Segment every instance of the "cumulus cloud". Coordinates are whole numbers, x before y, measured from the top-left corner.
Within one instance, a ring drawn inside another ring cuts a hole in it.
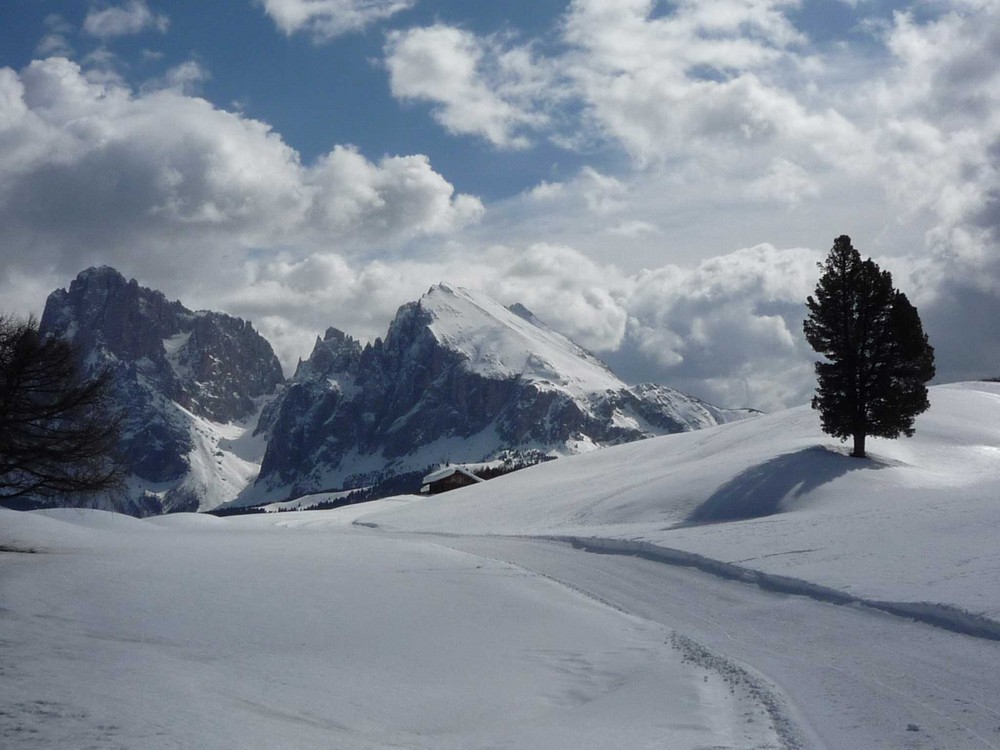
[[[439,174],[433,170],[426,156],[385,157],[377,164],[370,162],[353,148],[338,146],[310,170],[306,180],[316,190],[308,215],[309,225],[323,233],[333,232],[340,234],[359,233],[363,239],[384,242],[396,237],[411,237],[416,235],[445,233],[478,220],[484,208],[477,198],[466,195],[455,196],[452,186]]]
[[[433,26],[389,33],[385,49],[385,62],[393,95],[402,100],[431,102],[434,106],[433,116],[445,129],[454,134],[480,136],[498,148],[525,149],[530,143],[527,133],[542,127],[549,121],[541,103],[557,94],[552,66],[539,60],[530,47],[509,44],[501,36],[481,37],[455,27],[437,24]]]
[[[595,350],[609,350],[617,348],[623,339],[627,317],[624,304],[629,284],[624,274],[613,265],[597,263],[571,247],[538,243],[509,256],[506,263],[499,267],[496,279],[489,290],[507,303],[518,302],[524,304],[543,320],[587,348]]]
[[[477,136],[495,148],[516,149],[545,138],[602,158],[484,209],[476,197],[459,195],[424,155],[369,157],[344,144],[307,165],[267,124],[221,110],[190,94],[205,71],[188,65],[138,91],[63,60],[40,61],[19,72],[0,68],[0,241],[6,250],[0,285],[10,303],[60,284],[91,262],[108,262],[192,305],[219,308],[254,319],[291,367],[329,324],[366,339],[381,335],[396,308],[441,280],[484,289],[505,303],[522,302],[550,324],[607,358],[627,379],[668,383],[719,403],[769,409],[806,402],[813,386],[812,356],[800,332],[805,298],[814,289],[819,261],[836,235],[848,232],[864,255],[874,255],[919,307],[937,354],[942,379],[1000,374],[1000,69],[1000,9],[995,0],[939,2],[920,16],[899,13],[876,28],[865,48],[811,46],[790,20],[795,3],[775,0],[681,0],[573,0],[558,29],[562,46],[551,57],[510,35],[479,36],[444,24],[390,33],[383,51],[395,97],[428,104],[441,125],[454,134]],[[390,9],[394,4],[278,3],[266,4],[289,12],[284,30],[323,36],[311,23],[333,7]]]
[[[762,176],[752,181],[750,185],[750,192],[765,201],[782,203],[789,207],[793,207],[801,203],[803,199],[816,197],[820,191],[817,181],[805,169],[791,161],[779,157],[774,160]]]
[[[813,291],[818,273],[815,265],[823,254],[801,249],[780,250],[763,244],[704,261],[694,268],[669,266],[637,275],[627,303],[628,327],[624,343],[610,358],[634,377],[639,373],[652,374],[665,381],[726,405],[743,404],[769,410],[805,400],[810,389],[813,357],[801,334],[805,297]]]
[[[938,349],[939,369],[945,377],[977,377],[1000,374],[1000,328],[994,324],[1000,314],[1000,72],[993,62],[1000,53],[1000,4],[992,0],[964,0],[955,3],[952,11],[920,23],[911,14],[899,13],[886,33],[886,44],[893,54],[893,65],[886,77],[873,85],[871,95],[884,114],[876,131],[881,172],[888,181],[896,204],[910,216],[928,215],[934,218],[925,238],[932,255],[909,265],[918,298],[925,303],[925,325]]]
[[[656,225],[646,221],[638,220],[627,220],[611,227],[606,231],[610,234],[632,239],[648,236],[660,235],[662,232]]]
[[[317,42],[327,41],[335,37],[362,30],[373,24],[412,7],[417,0],[261,0],[265,12],[286,35],[302,32],[308,34]]]
[[[82,29],[88,34],[103,40],[142,33],[148,31],[166,32],[169,25],[169,19],[166,15],[153,12],[144,0],[131,0],[123,5],[114,5],[97,9],[93,8],[86,14]]]
[[[213,107],[210,103],[172,88],[136,93],[121,85],[91,82],[76,63],[57,58],[34,62],[19,73],[0,68],[0,235],[7,267],[55,268],[72,274],[91,262],[142,264],[146,268],[174,266],[177,273],[193,272],[190,260],[204,272],[225,263],[239,262],[262,248],[283,248],[300,258],[330,245],[345,253],[364,252],[376,246],[384,250],[419,237],[445,234],[479,218],[483,209],[479,199],[459,194],[421,155],[385,157],[375,164],[350,147],[338,147],[312,165],[302,165],[298,154],[264,123]]]
[[[855,135],[848,122],[831,110],[812,111],[782,84],[808,62],[800,50],[806,40],[784,13],[799,3],[786,0],[735,2],[731,0],[684,0],[662,15],[653,0],[610,3],[599,0],[575,0],[566,20],[565,40],[572,46],[567,58],[574,83],[599,130],[622,145],[640,164],[673,159],[696,159],[718,171],[760,162],[779,150],[816,164],[858,151]]]

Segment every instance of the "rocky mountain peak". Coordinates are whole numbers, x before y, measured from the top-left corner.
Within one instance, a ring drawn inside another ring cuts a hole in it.
[[[190,455],[210,431],[208,425],[238,422],[258,414],[260,398],[270,395],[284,379],[279,363],[269,343],[247,321],[222,313],[207,311],[194,312],[133,280],[128,281],[112,267],[84,269],[67,288],[52,292],[47,301],[40,325],[42,331],[74,341],[89,369],[111,371],[115,404],[125,414],[125,430],[120,452],[135,478],[130,486],[157,485],[159,494],[140,491],[140,496],[124,499],[119,509],[140,512],[200,507],[208,479],[195,486],[186,483],[194,468]],[[211,459],[199,458],[202,473],[208,474],[224,465],[222,451]]]
[[[40,328],[63,337],[72,338],[95,366],[106,367],[113,363],[128,363],[163,395],[197,414],[222,423],[245,418],[255,411],[254,398],[273,392],[275,386],[284,380],[280,365],[269,344],[246,321],[221,313],[189,310],[177,301],[169,301],[161,292],[140,286],[136,280],[127,281],[117,270],[106,266],[83,270],[71,283],[68,290],[57,290],[48,297]]]
[[[532,456],[572,453],[664,433],[683,431],[749,415],[746,411],[717,409],[664,386],[630,387],[616,377],[602,361],[543,323],[521,304],[507,308],[486,295],[444,283],[432,286],[420,300],[401,305],[383,340],[377,340],[357,354],[356,341],[334,329],[317,341],[312,357],[301,364],[295,381],[272,405],[269,417],[270,440],[256,485],[245,493],[240,502],[277,499],[315,491],[369,486],[422,470],[439,461],[478,462],[504,455]]]
[[[140,287],[135,280],[128,281],[115,269],[104,266],[84,270],[71,283],[68,290],[58,290],[52,293],[47,301],[40,325],[42,329],[72,338],[83,349],[89,351],[97,349],[122,361],[136,361],[145,358],[162,365],[163,355],[160,341],[180,329],[184,315],[189,314],[179,302],[169,302],[162,293]]]
[[[419,306],[430,318],[427,327],[441,345],[462,355],[471,371],[490,378],[517,378],[533,382],[540,388],[569,388],[578,396],[588,393],[624,388],[625,384],[600,360],[571,340],[548,327],[522,305],[507,308],[483,293],[445,284],[438,284],[420,299]]]
[[[358,341],[336,328],[329,327],[322,338],[317,337],[312,353],[308,359],[299,363],[294,376],[295,381],[312,378],[339,378],[352,374],[356,369],[362,356],[362,347]]]

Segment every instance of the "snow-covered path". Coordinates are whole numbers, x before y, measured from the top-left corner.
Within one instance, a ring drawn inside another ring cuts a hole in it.
[[[822,603],[803,597],[768,593],[755,586],[727,581],[702,572],[627,556],[588,553],[565,544],[548,541],[481,537],[440,537],[437,543],[514,564],[545,576],[627,612],[669,627],[698,641],[712,652],[747,666],[781,688],[812,743],[829,748],[1000,748],[1000,643],[958,634],[866,609]]]

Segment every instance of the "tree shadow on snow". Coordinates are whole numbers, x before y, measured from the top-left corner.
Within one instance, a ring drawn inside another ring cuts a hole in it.
[[[883,468],[882,463],[868,459],[856,459],[822,446],[813,446],[792,453],[784,454],[745,470],[722,486],[686,518],[682,526],[718,523],[765,517],[780,512],[782,501],[799,497],[851,471]]]

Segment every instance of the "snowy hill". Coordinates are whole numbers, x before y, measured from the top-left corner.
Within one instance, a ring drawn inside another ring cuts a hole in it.
[[[521,305],[506,308],[483,294],[440,284],[431,288],[419,301],[401,306],[385,338],[365,347],[333,327],[317,342],[310,358],[300,364],[291,384],[262,418],[262,428],[271,436],[258,481],[239,498],[241,504],[376,484],[409,472],[424,472],[431,464],[447,461],[464,463],[485,461],[502,454],[520,456],[569,455],[653,436],[697,429],[754,415],[750,410],[717,408],[667,387],[656,385],[627,386],[594,356],[546,326]]]
[[[428,498],[400,497],[336,509],[226,518],[181,514],[140,520],[100,511],[65,509],[20,513],[0,509],[0,603],[7,658],[0,687],[0,745],[13,748],[80,746],[237,748],[262,746],[453,749],[477,747],[598,750],[610,747],[837,748],[995,748],[1000,731],[1000,552],[995,541],[1000,524],[1000,384],[970,383],[931,388],[932,410],[918,418],[914,439],[871,442],[871,460],[850,459],[846,447],[820,434],[816,413],[806,408],[561,459],[464,489]]]
[[[586,749],[617,747],[860,748],[987,748],[996,746],[1000,711],[1000,554],[995,540],[1000,524],[1000,384],[968,383],[931,388],[931,410],[918,418],[913,439],[871,442],[871,460],[849,458],[846,447],[822,435],[816,414],[807,408],[569,457],[431,498],[399,497],[331,510],[219,518],[187,513],[141,520],[89,510],[0,511],[4,642],[12,654],[0,683],[0,743],[13,748],[90,745],[140,748],[166,746],[237,748],[249,746]]]
[[[475,534],[544,535],[591,537],[647,543],[844,590],[867,599],[943,603],[1000,620],[1000,548],[996,543],[1000,520],[1000,384],[980,382],[931,387],[931,410],[917,418],[914,438],[894,440],[870,439],[869,460],[850,459],[847,447],[821,433],[817,415],[809,406],[691,433],[661,437],[539,466],[362,519],[388,529]]]

